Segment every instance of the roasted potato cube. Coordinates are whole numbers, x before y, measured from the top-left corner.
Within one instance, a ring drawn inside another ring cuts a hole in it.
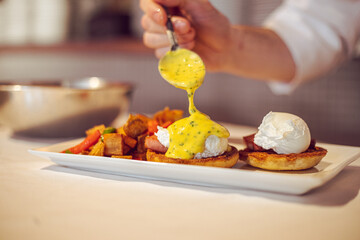
[[[128,159],[132,159],[132,156],[130,155],[113,155],[110,157],[115,158],[119,158]]]
[[[164,109],[154,114],[153,119],[157,121],[160,124],[158,125],[162,125],[167,122],[174,122],[182,118],[183,116],[183,111],[181,110],[173,109],[175,110],[170,110],[169,107],[165,107]]]
[[[123,139],[125,144],[130,147],[133,148],[135,148],[137,143],[137,140],[134,139],[128,136],[124,135],[123,134]]]
[[[104,146],[104,153],[106,156],[117,155],[126,155],[126,154],[130,149],[130,147],[125,144],[124,141],[123,137],[124,135],[116,133],[112,133],[108,134],[104,134],[103,136]]]
[[[142,153],[133,153],[132,155],[132,159],[145,161],[146,159],[146,152]]]
[[[117,129],[117,133],[119,133],[125,135],[126,135],[125,130],[124,132],[123,126],[118,128]]]
[[[147,134],[141,134],[143,135],[139,135],[137,138],[137,152],[140,153],[144,153],[146,152],[145,143],[145,139],[147,136]]]
[[[93,146],[89,154],[87,155],[100,156],[104,156],[104,152],[105,146],[104,144],[101,140]]]
[[[147,122],[150,120],[146,116],[139,114],[135,115],[130,115],[129,118],[123,127],[123,129],[127,136],[131,137],[131,138],[135,139],[140,135],[147,131]]]
[[[100,133],[104,133],[103,132],[105,129],[106,128],[104,124],[100,125],[97,125],[87,130],[86,131],[86,135],[88,136],[92,134],[97,130],[101,131],[100,132]]]

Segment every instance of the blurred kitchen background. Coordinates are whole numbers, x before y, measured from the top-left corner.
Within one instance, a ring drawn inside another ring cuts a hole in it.
[[[186,93],[171,86],[161,78],[157,70],[158,61],[151,50],[141,44],[142,30],[140,24],[141,13],[138,0],[0,0],[0,80],[19,81],[58,79],[74,79],[93,76],[101,77],[114,81],[130,82],[136,85],[130,112],[152,113],[167,106],[187,110]],[[207,74],[204,84],[196,93],[195,102],[199,109],[218,121],[254,126],[259,126],[264,115],[270,111],[281,111],[293,113],[300,116],[308,123],[313,137],[319,141],[360,146],[360,54],[354,54],[353,58],[338,69],[316,81],[310,82],[300,87],[291,96],[278,96],[273,94],[264,82],[245,79],[225,74]],[[282,1],[278,0],[263,1],[259,0],[213,0],[212,3],[228,16],[233,23],[260,25],[263,21]]]

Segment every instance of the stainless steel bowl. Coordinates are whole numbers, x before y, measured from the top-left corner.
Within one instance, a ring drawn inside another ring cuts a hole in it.
[[[0,82],[0,123],[11,128],[14,134],[29,137],[56,138],[60,138],[84,136],[84,131],[95,125],[100,124],[111,125],[113,121],[128,113],[133,88],[131,84],[117,83],[111,83],[96,77],[77,80],[51,81],[42,81],[23,84],[11,82]]]

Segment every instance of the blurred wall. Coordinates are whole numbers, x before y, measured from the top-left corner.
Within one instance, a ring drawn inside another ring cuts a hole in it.
[[[327,142],[360,146],[360,60],[352,60],[337,70],[318,80],[310,82],[300,87],[291,96],[277,96],[273,94],[265,83],[224,74],[213,74],[207,73],[203,86],[196,91],[195,102],[198,108],[216,120],[254,126],[258,126],[266,113],[270,111],[283,111],[300,115],[308,124],[315,139]],[[187,101],[186,94],[183,90],[177,89],[162,80],[157,70],[157,59],[151,54],[99,54],[85,52],[80,54],[68,53],[48,53],[26,54],[21,53],[4,53],[0,55],[0,79],[30,79],[79,78],[89,76],[100,76],[116,81],[125,81],[134,83],[136,87],[131,108],[132,112],[152,113],[166,106],[187,110]]]

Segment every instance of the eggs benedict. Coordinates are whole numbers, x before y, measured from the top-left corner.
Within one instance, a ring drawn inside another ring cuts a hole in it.
[[[238,159],[238,153],[236,149],[228,144],[229,131],[221,125],[211,120],[209,116],[201,112],[195,107],[194,100],[195,91],[202,85],[205,74],[205,67],[200,57],[194,52],[184,49],[176,49],[178,50],[168,52],[159,62],[159,70],[162,77],[171,84],[176,87],[186,91],[189,103],[189,112],[190,116],[176,121],[166,128],[159,127],[157,132],[145,142],[145,146],[149,149],[147,155],[147,160],[151,161],[200,165],[223,167],[231,167],[235,165]]]
[[[317,165],[326,154],[327,150],[315,146],[315,141],[311,139],[310,131],[305,121],[296,115],[280,112],[269,112],[263,119],[259,127],[257,133],[244,137],[244,141],[247,146],[246,149],[239,151],[240,159],[246,161],[249,165],[260,168],[270,170],[298,170],[307,169]]]

